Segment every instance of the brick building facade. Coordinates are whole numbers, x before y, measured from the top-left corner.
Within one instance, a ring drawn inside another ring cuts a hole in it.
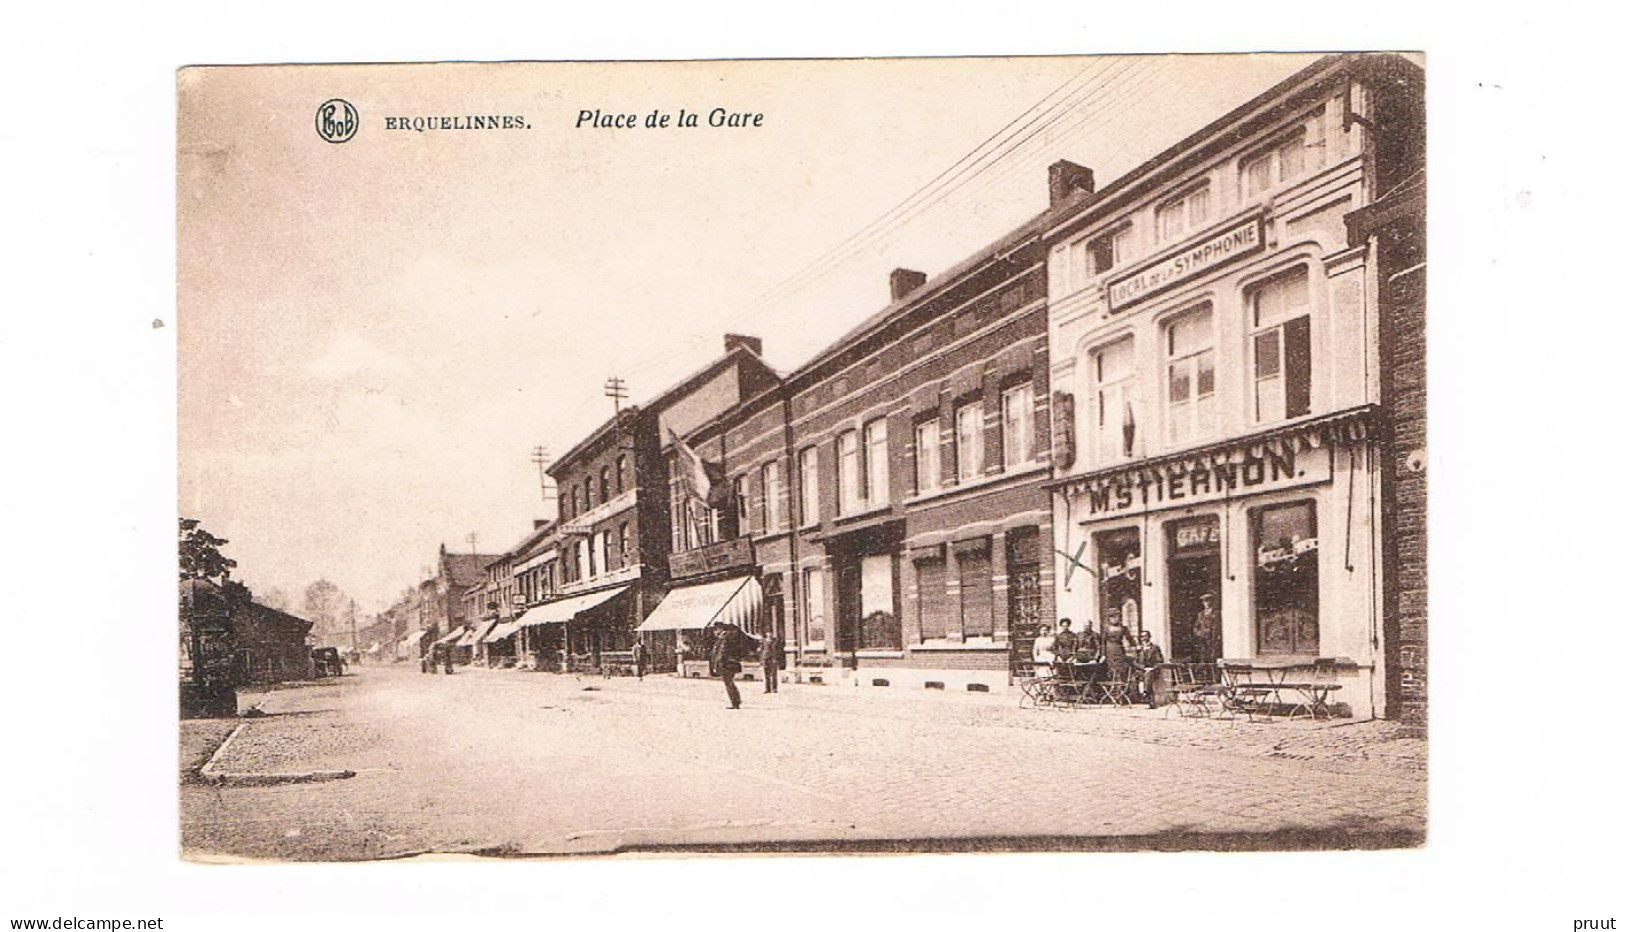
[[[1394,585],[1400,548],[1413,547],[1423,513],[1395,501],[1386,435],[1396,413],[1409,431],[1415,374],[1380,336],[1398,293],[1384,278],[1391,261],[1364,239],[1350,242],[1348,218],[1380,202],[1419,167],[1421,70],[1392,56],[1330,56],[1307,68],[1107,186],[1055,209],[1048,231],[1052,370],[1058,398],[1074,415],[1058,424],[1057,446],[1066,448],[1055,483],[1058,566],[1075,571],[1059,593],[1059,613],[1151,633],[1173,660],[1252,658],[1319,666],[1337,682],[1335,701],[1354,717],[1397,714],[1389,705],[1405,676],[1399,657],[1420,658],[1401,636],[1392,610],[1417,598]]]

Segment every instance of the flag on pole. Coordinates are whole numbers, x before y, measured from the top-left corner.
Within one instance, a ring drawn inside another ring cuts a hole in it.
[[[673,431],[668,431],[677,456],[680,477],[689,495],[714,509],[726,507],[730,494],[721,466],[705,461]]]
[[[1132,403],[1125,392],[1122,399],[1123,408],[1122,419],[1122,425],[1124,449],[1124,455],[1133,455],[1136,428]]]
[[[710,477],[698,455],[673,431],[668,430],[676,453],[680,479],[691,497],[701,500],[707,500],[711,493]]]

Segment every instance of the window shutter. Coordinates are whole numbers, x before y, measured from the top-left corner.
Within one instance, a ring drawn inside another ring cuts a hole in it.
[[[947,579],[945,562],[940,558],[921,561],[916,564],[919,593],[918,604],[920,638],[925,639],[938,639],[946,637],[948,619],[950,608],[947,599],[946,587]]]
[[[991,563],[986,549],[975,552],[957,552],[956,557],[960,579],[960,594],[962,627],[965,637],[988,636],[993,633],[991,576]]]
[[[1283,327],[1285,347],[1286,380],[1285,385],[1287,418],[1308,414],[1310,409],[1311,363],[1310,328],[1309,316],[1302,316],[1287,322]]]

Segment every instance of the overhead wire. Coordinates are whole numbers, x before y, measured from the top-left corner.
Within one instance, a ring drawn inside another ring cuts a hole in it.
[[[992,165],[1102,92],[1135,64],[1119,59],[1106,60],[1097,70],[1098,83],[1074,89],[992,146],[987,145],[1023,118],[1013,120],[889,211],[845,239],[781,283],[759,297],[751,306],[759,306],[776,300],[782,292],[793,291],[803,279],[818,276],[825,267],[838,263],[873,239],[889,235],[906,223],[907,217],[921,212],[915,201],[937,193],[936,188],[951,191],[969,183]],[[1022,115],[1031,113],[1042,105],[1041,100]],[[942,180],[956,169],[961,169],[954,178]],[[1116,73],[1100,75],[1114,67],[1118,67]],[[1086,74],[1087,69],[1061,85]],[[1066,102],[1081,93],[1083,98]]]
[[[833,250],[762,296],[757,302],[742,310],[755,320],[781,312],[768,310],[767,305],[780,304],[822,278],[863,249],[893,237],[937,205],[975,193],[992,191],[999,181],[1053,152],[1061,143],[1085,131],[1106,125],[1155,94],[1157,88],[1147,83],[1167,68],[1167,64],[1156,62],[1129,73],[1127,66],[1093,84],[1085,93],[1035,128],[1030,120],[1017,133],[999,144],[1005,151],[993,160],[959,177],[923,202],[915,203],[924,188],[904,200],[905,210],[888,224],[889,229],[872,233],[864,243],[848,236],[843,256]],[[1114,91],[1116,96],[1069,127],[1060,121],[1092,101]],[[1049,134],[1026,153],[1014,154],[1040,133]],[[1001,168],[972,190],[967,187],[995,167]],[[974,151],[954,164],[963,165]],[[1052,132],[1057,125],[1062,127],[1058,135]]]

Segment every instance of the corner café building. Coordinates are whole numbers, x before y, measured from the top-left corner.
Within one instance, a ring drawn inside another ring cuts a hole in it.
[[[1099,191],[1058,209],[1047,236],[1056,478],[1053,482],[1057,616],[1097,625],[1115,611],[1132,634],[1147,629],[1171,660],[1250,658],[1297,661],[1336,657],[1340,689],[1332,698],[1357,719],[1385,714],[1380,443],[1382,417],[1375,258],[1362,240],[1351,244],[1343,219],[1404,178],[1408,149],[1383,135],[1399,131],[1395,98],[1421,95],[1420,71],[1392,57],[1333,56],[1323,59]],[[1204,592],[1218,615],[1215,636],[1199,637]]]

